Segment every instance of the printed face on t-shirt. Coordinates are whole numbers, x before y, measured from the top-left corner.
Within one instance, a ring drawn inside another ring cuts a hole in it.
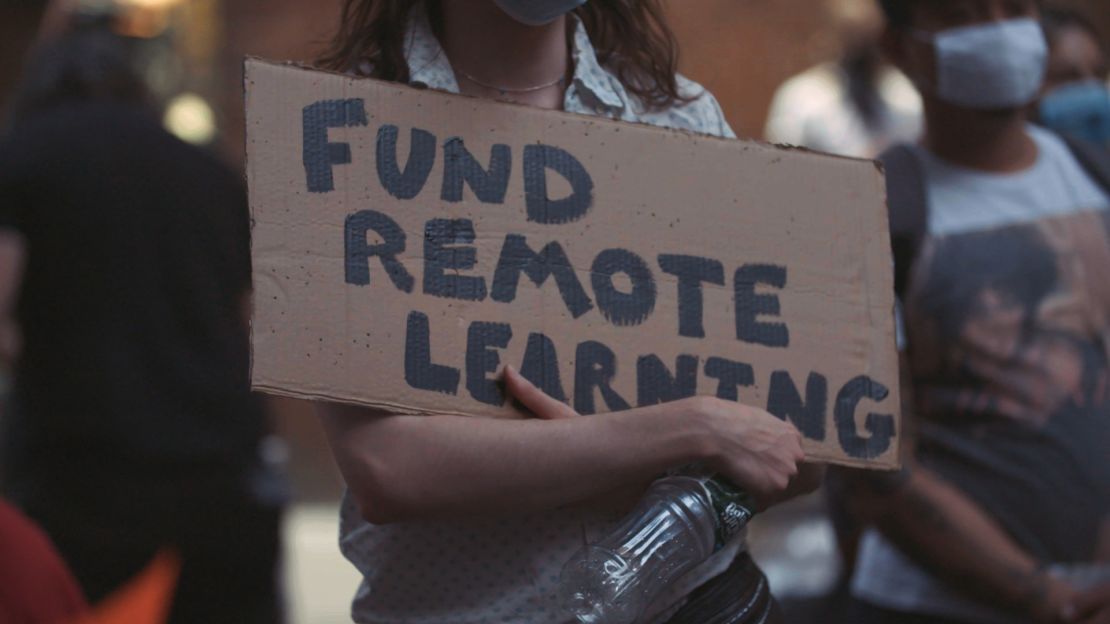
[[[949,380],[935,386],[926,383],[919,392],[931,410],[977,418],[1005,417],[1041,425],[1068,408],[1107,403],[1107,355],[1102,348],[1095,319],[1105,319],[1108,314],[1089,308],[1104,303],[1092,300],[1085,289],[1087,273],[1083,266],[1110,255],[1110,221],[1101,214],[1081,213],[1049,220],[941,237],[930,241],[920,264],[909,308],[911,343],[915,344],[916,373],[924,378]],[[1093,241],[1077,232],[1094,230],[1104,233]]]

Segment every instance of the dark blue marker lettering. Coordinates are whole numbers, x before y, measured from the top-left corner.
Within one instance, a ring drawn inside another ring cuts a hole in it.
[[[451,395],[457,395],[461,374],[458,369],[432,363],[431,353],[429,319],[427,315],[414,311],[408,316],[405,349],[405,379],[411,388]]]
[[[785,267],[773,265],[745,265],[735,272],[735,298],[737,338],[746,342],[771,347],[784,348],[789,345],[789,333],[786,324],[762,322],[757,319],[761,315],[776,316],[780,315],[780,302],[777,295],[755,294],[756,284],[768,285],[780,289],[785,287],[787,279],[787,272]]]
[[[675,374],[671,373],[661,359],[654,355],[639,357],[637,364],[637,389],[638,405],[641,407],[670,402],[695,396],[697,392],[698,357],[683,354],[676,358]]]
[[[858,434],[855,419],[855,411],[861,400],[868,399],[878,402],[889,397],[889,390],[880,383],[866,376],[859,376],[848,382],[838,394],[834,415],[840,445],[848,456],[859,459],[873,459],[879,457],[889,449],[896,434],[894,415],[870,413],[865,417],[864,426],[870,435],[865,438]]]
[[[302,114],[302,157],[308,191],[314,193],[326,193],[334,190],[333,166],[351,163],[353,157],[348,143],[331,143],[328,138],[328,129],[359,126],[364,126],[368,124],[364,100],[359,99],[320,101],[305,107]]]
[[[581,415],[591,415],[596,413],[595,402],[595,389],[600,391],[609,411],[617,411],[629,409],[629,404],[611,388],[611,383],[616,374],[616,356],[606,345],[593,341],[580,343],[576,351],[574,401],[574,408]]]
[[[660,266],[664,272],[678,277],[678,296],[679,334],[684,337],[705,338],[705,332],[703,324],[703,296],[702,283],[721,285],[725,284],[724,267],[720,262],[712,259],[693,256],[677,255],[660,255],[658,259]]]
[[[528,245],[525,236],[510,234],[505,239],[493,280],[491,298],[498,302],[509,303],[516,299],[521,273],[525,274],[537,287],[541,287],[548,277],[554,276],[561,297],[574,318],[578,318],[593,308],[593,303],[586,293],[561,245],[556,242],[549,243],[537,254]]]
[[[432,133],[416,128],[411,129],[411,143],[409,155],[404,170],[399,169],[397,150],[399,130],[396,125],[384,125],[379,129],[376,148],[377,164],[377,172],[382,186],[394,197],[405,200],[411,199],[419,195],[426,183],[435,162],[436,138]]]
[[[345,281],[349,284],[363,286],[370,284],[370,274],[369,261],[370,257],[378,257],[394,285],[403,292],[412,293],[415,279],[395,256],[404,252],[406,247],[406,235],[396,222],[384,214],[370,210],[364,210],[348,216],[345,221]],[[382,243],[372,245],[368,243],[367,235],[372,230],[382,239]]]
[[[816,373],[810,373],[806,386],[806,396],[804,402],[789,372],[783,371],[772,372],[768,397],[767,411],[781,419],[792,423],[806,438],[823,441],[826,436],[826,424],[828,393],[826,377]]]
[[[462,202],[464,183],[470,186],[476,197],[483,203],[500,204],[504,202],[511,170],[511,151],[509,146],[500,144],[492,146],[490,164],[488,171],[478,162],[466,147],[462,138],[453,137],[444,144],[444,175],[441,196],[444,201],[453,202]]]
[[[593,262],[591,279],[598,307],[604,317],[617,326],[623,327],[639,325],[647,319],[654,309],[657,295],[656,286],[651,271],[643,259],[631,252],[620,249],[609,249],[600,253]],[[619,273],[627,274],[632,283],[632,289],[630,293],[619,292],[613,282],[613,277]]]
[[[559,401],[566,403],[567,399],[561,380],[556,349],[552,341],[545,335],[541,333],[533,333],[529,335],[520,372],[522,376],[549,396]]]
[[[423,285],[424,293],[439,297],[473,301],[480,301],[485,299],[487,293],[485,277],[457,275],[458,271],[473,269],[477,261],[477,250],[473,245],[475,234],[472,221],[465,219],[450,220],[446,219],[437,219],[426,222],[424,251],[425,267]]]
[[[591,209],[593,198],[593,181],[584,166],[570,153],[553,146],[532,144],[524,147],[524,180],[528,221],[544,224],[565,224],[581,218]],[[552,200],[548,195],[547,174],[548,168],[561,175],[570,183],[572,193],[564,198]]]
[[[512,329],[508,324],[500,323],[474,322],[469,326],[466,355],[466,366],[467,388],[472,398],[480,402],[496,406],[504,405],[504,396],[497,381],[489,378],[488,374],[496,371],[500,364],[500,356],[495,349],[507,347],[512,336]]]
[[[717,357],[712,357],[707,360],[705,368],[706,375],[719,381],[716,397],[720,399],[734,402],[739,401],[739,387],[751,387],[754,383],[754,371],[750,365]]]

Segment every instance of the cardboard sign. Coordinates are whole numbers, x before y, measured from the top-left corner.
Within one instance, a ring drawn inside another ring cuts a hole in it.
[[[883,175],[873,163],[499,103],[257,61],[247,61],[248,178],[254,224],[253,385],[264,392],[374,406],[399,413],[445,413],[507,418],[525,417],[504,396],[497,380],[501,367],[511,363],[543,390],[586,415],[707,394],[758,406],[798,426],[810,457],[849,465],[896,466],[899,404],[892,275]]]

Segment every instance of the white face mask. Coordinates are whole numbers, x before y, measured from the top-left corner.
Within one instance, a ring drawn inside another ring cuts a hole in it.
[[[500,8],[514,19],[522,23],[535,26],[549,24],[559,17],[585,4],[587,0],[494,0]]]
[[[968,108],[986,110],[1019,108],[1028,104],[1034,100],[1042,84],[1047,66],[1048,46],[1040,23],[1030,17],[951,29],[934,34],[921,32],[918,36],[934,45],[937,64],[937,83],[932,92],[940,99],[951,104]]]

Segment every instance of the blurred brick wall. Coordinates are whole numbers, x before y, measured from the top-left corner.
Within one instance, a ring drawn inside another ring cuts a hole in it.
[[[307,60],[313,58],[338,20],[339,1],[335,0],[223,0],[225,42],[222,59],[218,105],[224,150],[228,160],[242,167],[244,151],[244,129],[242,63],[244,56],[249,55],[278,60]],[[341,490],[341,482],[329,452],[322,429],[309,403],[290,399],[270,398],[269,403],[279,432],[288,442],[291,454],[291,479],[295,498],[302,501],[328,501],[337,498]]]
[[[672,19],[683,49],[683,73],[707,85],[721,100],[730,119],[741,135],[756,136],[761,133],[764,115],[774,88],[787,76],[830,53],[829,36],[821,31],[821,0],[670,0]],[[225,88],[221,97],[221,114],[226,129],[225,146],[230,157],[241,161],[242,131],[240,60],[244,54],[287,60],[309,60],[315,55],[338,19],[339,0],[226,0]]]
[[[835,40],[825,23],[824,0],[668,0],[671,19],[682,46],[682,71],[715,92],[738,135],[760,137],[769,103],[777,85],[790,76],[835,52]],[[239,81],[239,61],[245,53],[279,59],[307,60],[313,57],[336,23],[340,0],[226,0],[227,44],[225,51],[227,87],[222,107],[226,122],[228,155],[241,160],[242,137],[241,88]],[[1110,3],[1105,0],[1062,0],[1063,4],[1078,6],[1096,19],[1110,37]]]
[[[38,26],[40,14],[38,10],[29,9],[24,6],[35,3],[0,3],[0,126],[4,125],[2,116],[20,76],[24,56]]]
[[[834,53],[835,38],[820,26],[824,15],[822,0],[673,0],[669,3],[671,22],[681,44],[681,68],[684,74],[701,83],[716,95],[736,133],[743,137],[761,137],[768,106],[776,88],[788,77]]]
[[[671,20],[682,45],[682,72],[702,83],[718,97],[728,118],[739,136],[761,137],[768,108],[776,87],[787,78],[836,52],[836,40],[829,31],[823,0],[669,0]],[[1097,22],[1105,37],[1110,37],[1110,0],[1059,0],[1058,4],[1079,9]]]
[[[223,140],[228,154],[234,161],[242,162],[244,142],[242,63],[244,56],[251,55],[277,60],[310,60],[316,55],[338,22],[339,0],[224,0],[225,35],[219,108],[224,133]]]

